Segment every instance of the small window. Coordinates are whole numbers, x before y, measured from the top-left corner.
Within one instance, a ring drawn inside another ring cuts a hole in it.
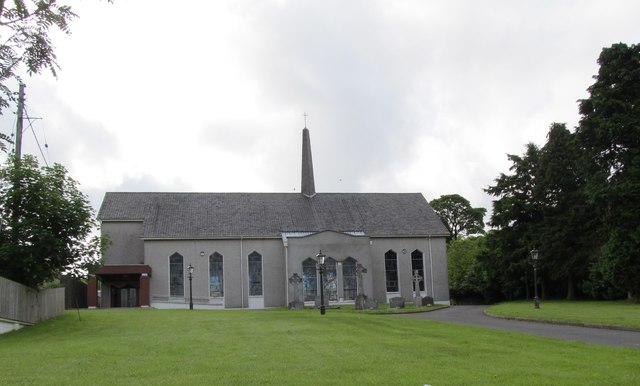
[[[316,261],[310,257],[303,261],[302,266],[303,278],[303,291],[304,301],[314,301],[317,295],[317,274]]]
[[[356,269],[357,261],[351,257],[349,257],[342,263],[343,271],[343,284],[344,300],[355,300],[357,293],[357,276]]]
[[[248,257],[248,264],[249,286],[249,296],[263,296],[262,269],[262,256],[258,253],[254,251]]]
[[[386,292],[399,292],[398,277],[397,260],[397,256],[396,252],[390,250],[385,253],[385,263],[386,285]]]
[[[415,250],[411,253],[412,273],[412,278],[415,271],[417,270],[420,277],[422,278],[419,283],[419,287],[420,291],[424,291],[425,289],[424,271],[423,254],[420,250]],[[413,281],[413,291],[416,291],[415,285],[415,281]]]
[[[183,256],[176,252],[170,256],[169,261],[169,270],[170,292],[171,297],[184,297],[184,271]]]
[[[224,297],[223,267],[223,256],[216,252],[209,256],[209,271],[210,297]]]
[[[337,272],[337,263],[335,259],[329,257],[325,260],[325,264],[324,277],[323,279],[324,283],[325,295],[329,301],[337,301],[338,299],[337,291],[338,287]]]

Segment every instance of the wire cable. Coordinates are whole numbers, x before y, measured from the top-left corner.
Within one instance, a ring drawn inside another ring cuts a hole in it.
[[[25,106],[23,112],[24,110],[24,115],[27,121],[28,121],[28,125],[32,132],[37,145],[44,162],[48,168],[49,164],[45,155],[42,149],[42,147],[34,129],[33,125],[33,121],[36,120],[43,119],[41,118],[35,118],[30,116],[27,110],[26,106]]]

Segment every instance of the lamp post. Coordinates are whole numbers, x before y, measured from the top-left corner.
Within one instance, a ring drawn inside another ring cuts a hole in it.
[[[187,268],[188,272],[189,286],[189,309],[193,311],[193,307],[192,288],[192,283],[194,268],[190,263]]]
[[[538,296],[537,287],[537,264],[539,256],[539,252],[535,247],[534,249],[530,251],[530,255],[532,263],[534,270],[534,306],[535,310],[540,308],[540,304]]]
[[[326,256],[322,253],[321,249],[319,253],[316,257],[317,259],[318,268],[320,275],[320,303],[321,301],[320,310],[320,315],[324,315],[326,311],[325,309],[324,300],[324,288],[323,277],[325,266],[325,258]]]

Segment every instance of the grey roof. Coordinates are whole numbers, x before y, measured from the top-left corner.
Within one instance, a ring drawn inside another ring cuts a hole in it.
[[[372,237],[397,236],[447,236],[448,232],[421,193],[319,193],[310,198],[298,193],[165,193],[107,192],[98,214],[99,221],[144,221],[142,238],[189,238],[200,239],[224,237],[280,237],[282,233],[296,231],[317,232],[329,230],[341,232],[360,231]]]

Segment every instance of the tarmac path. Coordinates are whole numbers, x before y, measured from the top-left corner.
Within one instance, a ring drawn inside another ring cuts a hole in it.
[[[462,324],[510,331],[553,338],[624,347],[630,347],[640,349],[640,331],[633,331],[614,329],[556,324],[552,323],[526,321],[498,318],[485,315],[484,311],[488,306],[453,306],[435,311],[421,313],[403,314],[396,315],[402,317],[433,320],[441,322]]]

